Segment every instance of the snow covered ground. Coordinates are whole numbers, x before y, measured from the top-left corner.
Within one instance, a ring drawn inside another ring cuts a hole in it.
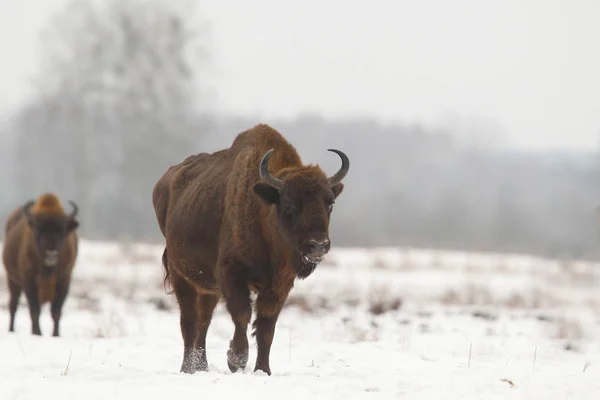
[[[47,305],[42,314],[42,337],[31,337],[29,316],[24,297],[17,314],[16,333],[9,334],[5,275],[0,277],[0,399],[121,399],[210,398],[233,395],[237,398],[343,399],[460,399],[593,399],[600,391],[600,267],[595,264],[558,262],[527,257],[396,249],[336,249],[309,279],[297,283],[278,323],[271,355],[272,376],[252,372],[256,353],[253,346],[245,373],[231,374],[226,365],[226,350],[234,328],[222,304],[218,306],[208,336],[207,352],[211,373],[179,374],[182,346],[175,298],[165,294],[162,285],[161,246],[142,245],[128,246],[83,240],[71,292],[64,309],[60,338],[50,337],[52,323]]]

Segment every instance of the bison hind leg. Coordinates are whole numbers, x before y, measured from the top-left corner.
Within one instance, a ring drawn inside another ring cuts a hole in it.
[[[241,274],[236,272],[244,270],[242,266],[230,258],[221,264],[222,271],[228,271],[221,282],[223,294],[226,303],[226,307],[231,317],[235,327],[234,334],[227,352],[227,360],[229,369],[233,373],[239,370],[245,369],[248,359],[249,348],[247,334],[247,328],[251,318],[252,311],[251,307],[250,294],[245,277]]]
[[[207,294],[202,294],[197,296],[197,309],[198,327],[196,340],[194,350],[198,359],[196,363],[196,371],[209,371],[206,351],[206,341],[208,329],[210,325],[214,311],[219,300],[218,296]]]
[[[193,287],[182,278],[174,273],[172,281],[174,290],[180,309],[180,326],[184,345],[183,360],[180,368],[180,372],[192,374],[198,371],[209,371],[206,353],[206,337],[213,313],[219,299],[217,295],[203,294],[198,293],[195,287]]]

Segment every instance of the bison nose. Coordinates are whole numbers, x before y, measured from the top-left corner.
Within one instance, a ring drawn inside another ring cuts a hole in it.
[[[312,240],[312,239],[307,242],[309,249],[311,253],[318,253],[320,254],[325,253],[329,250],[330,244],[330,240],[327,239],[323,240]]]

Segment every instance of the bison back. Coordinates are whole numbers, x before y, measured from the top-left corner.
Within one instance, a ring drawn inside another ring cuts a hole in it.
[[[175,197],[178,191],[174,186],[181,187],[181,175],[185,173],[186,169],[192,168],[202,162],[202,160],[210,156],[211,154],[204,152],[195,155],[191,155],[187,157],[180,163],[170,166],[164,174],[158,180],[153,189],[152,198],[153,206],[160,230],[165,237],[166,235],[166,225],[167,215],[170,204],[171,192],[175,191]]]
[[[5,234],[7,235],[10,230],[23,218],[25,217],[24,214],[23,209],[22,207],[18,207],[11,212],[8,217],[5,226]]]

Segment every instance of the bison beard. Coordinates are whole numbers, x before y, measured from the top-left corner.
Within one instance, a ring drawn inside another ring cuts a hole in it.
[[[313,273],[316,268],[318,264],[317,262],[304,262],[298,271],[297,276],[300,280],[306,279],[308,277]]]
[[[253,333],[257,346],[256,369],[271,374],[269,357],[277,320],[295,280],[307,279],[330,249],[328,229],[334,202],[343,190],[343,180],[349,169],[349,158],[339,150],[329,149],[341,158],[342,166],[333,176],[327,176],[317,165],[304,165],[295,149],[279,132],[267,125],[260,124],[237,135],[230,147],[213,153],[202,153],[188,157],[179,164],[171,166],[156,183],[152,196],[157,222],[167,244],[162,259],[165,272],[165,283],[172,287],[180,307],[180,327],[184,345],[180,371],[191,373],[208,370],[206,350],[206,337],[215,307],[220,299],[224,300],[235,327],[227,354],[228,365],[232,372],[245,368],[248,360],[247,328],[252,316],[251,291],[256,293]]]
[[[298,265],[295,269],[297,274],[297,279],[303,280],[310,276],[314,271],[319,263],[323,261],[324,257],[320,257],[314,260],[309,259],[308,256],[298,253],[297,259],[299,259]]]

